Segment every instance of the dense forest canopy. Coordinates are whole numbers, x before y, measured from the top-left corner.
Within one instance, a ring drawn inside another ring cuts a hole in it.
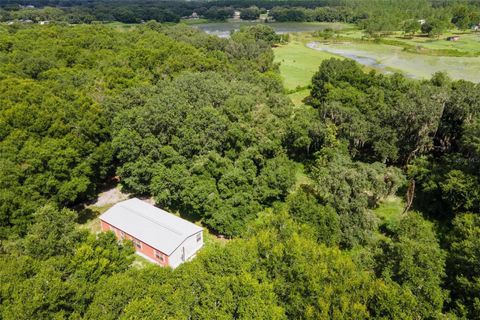
[[[313,76],[305,106],[294,106],[285,92],[271,48],[283,39],[266,24],[242,28],[227,39],[218,38],[181,24],[173,25],[152,21],[124,30],[100,24],[0,24],[0,303],[0,319],[343,319],[480,319],[480,85],[461,80],[455,82],[440,72],[428,80],[413,80],[399,74],[386,75],[366,71],[352,60],[326,59]],[[152,197],[157,205],[202,225],[225,241],[212,241],[194,260],[173,270],[152,265],[140,267],[134,261],[132,243],[117,241],[111,232],[95,234],[78,225],[86,212],[77,209],[93,199],[114,176],[119,179],[122,190],[136,196]],[[381,14],[379,4],[390,6],[392,14],[414,8],[399,19],[411,19],[423,16],[422,8],[431,13],[450,12],[454,2],[368,1],[345,1],[337,7],[332,1],[300,1],[289,8],[281,1],[256,2],[259,9],[360,13],[359,8]],[[115,2],[31,1],[40,10],[58,10],[60,20],[74,9],[97,12],[98,6]],[[382,219],[374,212],[390,198],[404,199],[405,211],[392,218]],[[178,17],[177,7],[165,1],[158,7]],[[25,9],[11,9],[19,1],[4,2],[9,15]],[[230,7],[251,7],[251,1],[228,2]],[[206,7],[226,8],[225,2],[201,2]],[[191,12],[200,2],[177,3]],[[136,2],[122,1],[124,11]],[[52,9],[41,6],[67,6]]]
[[[443,33],[452,25],[463,31],[480,23],[480,7],[478,1],[447,0],[440,1],[432,0],[402,0],[398,1],[380,0],[347,0],[339,1],[327,0],[293,1],[262,1],[240,0],[208,1],[160,1],[100,0],[78,1],[44,0],[23,1],[19,0],[4,0],[0,6],[0,21],[8,21],[18,19],[37,21],[61,21],[71,23],[90,23],[96,21],[118,21],[126,23],[137,23],[153,20],[160,22],[177,22],[195,12],[198,16],[211,20],[225,20],[234,16],[235,10],[239,10],[241,19],[254,20],[259,18],[261,13],[268,14],[267,19],[281,22],[295,21],[347,22],[356,24],[365,30],[369,35],[378,36],[402,29],[407,33],[423,32],[433,37]],[[420,25],[419,20],[425,22]]]

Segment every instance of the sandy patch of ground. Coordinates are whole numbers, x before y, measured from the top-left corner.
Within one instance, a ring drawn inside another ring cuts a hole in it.
[[[123,193],[118,186],[103,192],[98,195],[98,198],[96,202],[92,204],[92,206],[99,207],[103,207],[108,205],[112,205],[129,198],[129,194]]]

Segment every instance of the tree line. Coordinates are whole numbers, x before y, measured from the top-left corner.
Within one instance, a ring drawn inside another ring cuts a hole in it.
[[[354,23],[366,31],[368,35],[378,37],[395,31],[402,30],[409,35],[421,32],[432,37],[439,36],[450,28],[456,27],[460,30],[467,30],[480,23],[480,8],[475,1],[468,2],[452,0],[446,1],[421,0],[415,1],[402,0],[393,2],[382,0],[347,0],[342,2],[327,0],[297,1],[252,1],[248,0],[216,1],[138,1],[134,3],[126,0],[105,1],[101,0],[93,0],[84,2],[51,0],[47,1],[36,0],[30,1],[6,0],[0,6],[0,21],[24,19],[35,21],[62,21],[70,23],[90,23],[94,21],[117,21],[125,23],[138,23],[151,20],[162,22],[179,22],[182,17],[189,17],[194,11],[198,16],[211,20],[223,21],[233,17],[235,10],[240,11],[242,20],[257,20],[261,13],[268,14],[269,19],[281,22],[291,21],[302,22],[309,21]]]

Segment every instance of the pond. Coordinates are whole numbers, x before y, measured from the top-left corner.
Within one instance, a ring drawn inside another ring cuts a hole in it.
[[[322,45],[317,42],[311,42],[307,44],[308,48],[324,51],[336,55],[338,55],[354,60],[359,63],[366,66],[371,67],[382,73],[389,74],[393,71],[388,70],[386,65],[380,63],[377,59],[372,57],[367,53],[361,51],[355,50],[349,50]]]
[[[303,32],[309,32],[323,30],[330,28],[336,30],[343,29],[345,25],[339,23],[297,22],[273,22],[266,24],[271,27],[279,34]],[[231,21],[229,22],[210,23],[193,25],[192,27],[200,29],[208,34],[215,35],[219,37],[226,38],[230,36],[231,32],[239,30],[242,26],[250,26],[262,23],[261,22],[235,21]]]
[[[480,57],[461,57],[431,56],[406,52],[398,47],[379,44],[355,43],[338,43],[330,44],[318,42],[311,42],[307,44],[309,48],[322,51],[352,59],[363,65],[369,66],[383,73],[390,73],[393,71],[401,72],[408,77],[420,79],[428,78],[436,72],[446,72],[451,78],[468,80],[474,82],[480,82]]]

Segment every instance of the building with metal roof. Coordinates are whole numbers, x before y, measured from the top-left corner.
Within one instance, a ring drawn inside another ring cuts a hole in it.
[[[114,232],[118,239],[132,240],[137,253],[142,256],[151,261],[164,266],[170,266],[174,268],[195,256],[196,252],[203,246],[203,228],[154,206],[147,203],[136,198],[132,198],[118,203],[104,213],[100,216],[101,226],[103,231],[110,231]]]

